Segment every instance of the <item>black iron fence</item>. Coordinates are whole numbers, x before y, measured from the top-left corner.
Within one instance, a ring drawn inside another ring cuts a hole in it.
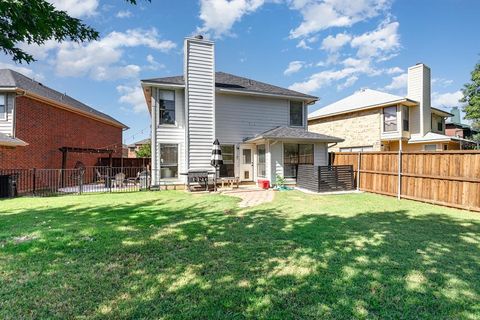
[[[0,196],[7,197],[17,195],[49,196],[53,195],[76,194],[99,192],[127,192],[145,190],[150,189],[151,183],[151,171],[144,167],[110,167],[98,166],[96,167],[85,167],[74,169],[0,169]]]

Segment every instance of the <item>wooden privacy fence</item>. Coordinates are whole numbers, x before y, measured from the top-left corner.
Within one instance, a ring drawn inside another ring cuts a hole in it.
[[[358,189],[365,191],[421,201],[475,211],[480,211],[480,151],[468,151],[418,152],[390,152],[330,153],[330,161],[332,165],[352,165],[355,172],[355,179]]]

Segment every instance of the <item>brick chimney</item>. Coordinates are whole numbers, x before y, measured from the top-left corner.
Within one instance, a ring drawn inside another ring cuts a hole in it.
[[[414,66],[408,68],[408,79],[407,98],[419,102],[419,106],[411,109],[412,110],[411,133],[417,133],[424,135],[431,130],[431,71],[429,67],[422,63],[419,63]]]
[[[186,38],[184,42],[184,68],[185,90],[185,100],[187,115],[187,136],[186,140],[188,152],[188,169],[206,169],[211,170],[210,161],[212,146],[215,136],[215,78],[214,45],[212,41],[206,40],[201,36],[192,37]]]

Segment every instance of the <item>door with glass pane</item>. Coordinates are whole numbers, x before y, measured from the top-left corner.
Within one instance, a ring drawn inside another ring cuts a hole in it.
[[[253,154],[252,147],[250,146],[241,146],[240,151],[240,180],[243,181],[253,181]]]

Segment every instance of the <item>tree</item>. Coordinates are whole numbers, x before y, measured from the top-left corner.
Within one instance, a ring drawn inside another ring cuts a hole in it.
[[[152,144],[148,143],[140,146],[140,147],[136,152],[136,156],[139,158],[150,158],[151,156],[151,145]]]
[[[459,101],[467,104],[464,108],[466,114],[464,118],[469,119],[478,124],[480,121],[480,63],[477,63],[474,69],[471,73],[471,82],[464,85],[463,90],[462,88],[463,98]]]
[[[13,61],[20,63],[24,62],[29,63],[35,61],[35,58],[30,54],[24,51],[21,47],[23,43],[42,45],[48,40],[54,40],[58,42],[69,41],[82,42],[95,40],[99,38],[99,33],[93,28],[85,24],[79,19],[71,17],[64,11],[57,10],[54,6],[45,0],[0,0],[0,49],[7,55],[12,57]],[[135,5],[138,0],[123,0]]]

